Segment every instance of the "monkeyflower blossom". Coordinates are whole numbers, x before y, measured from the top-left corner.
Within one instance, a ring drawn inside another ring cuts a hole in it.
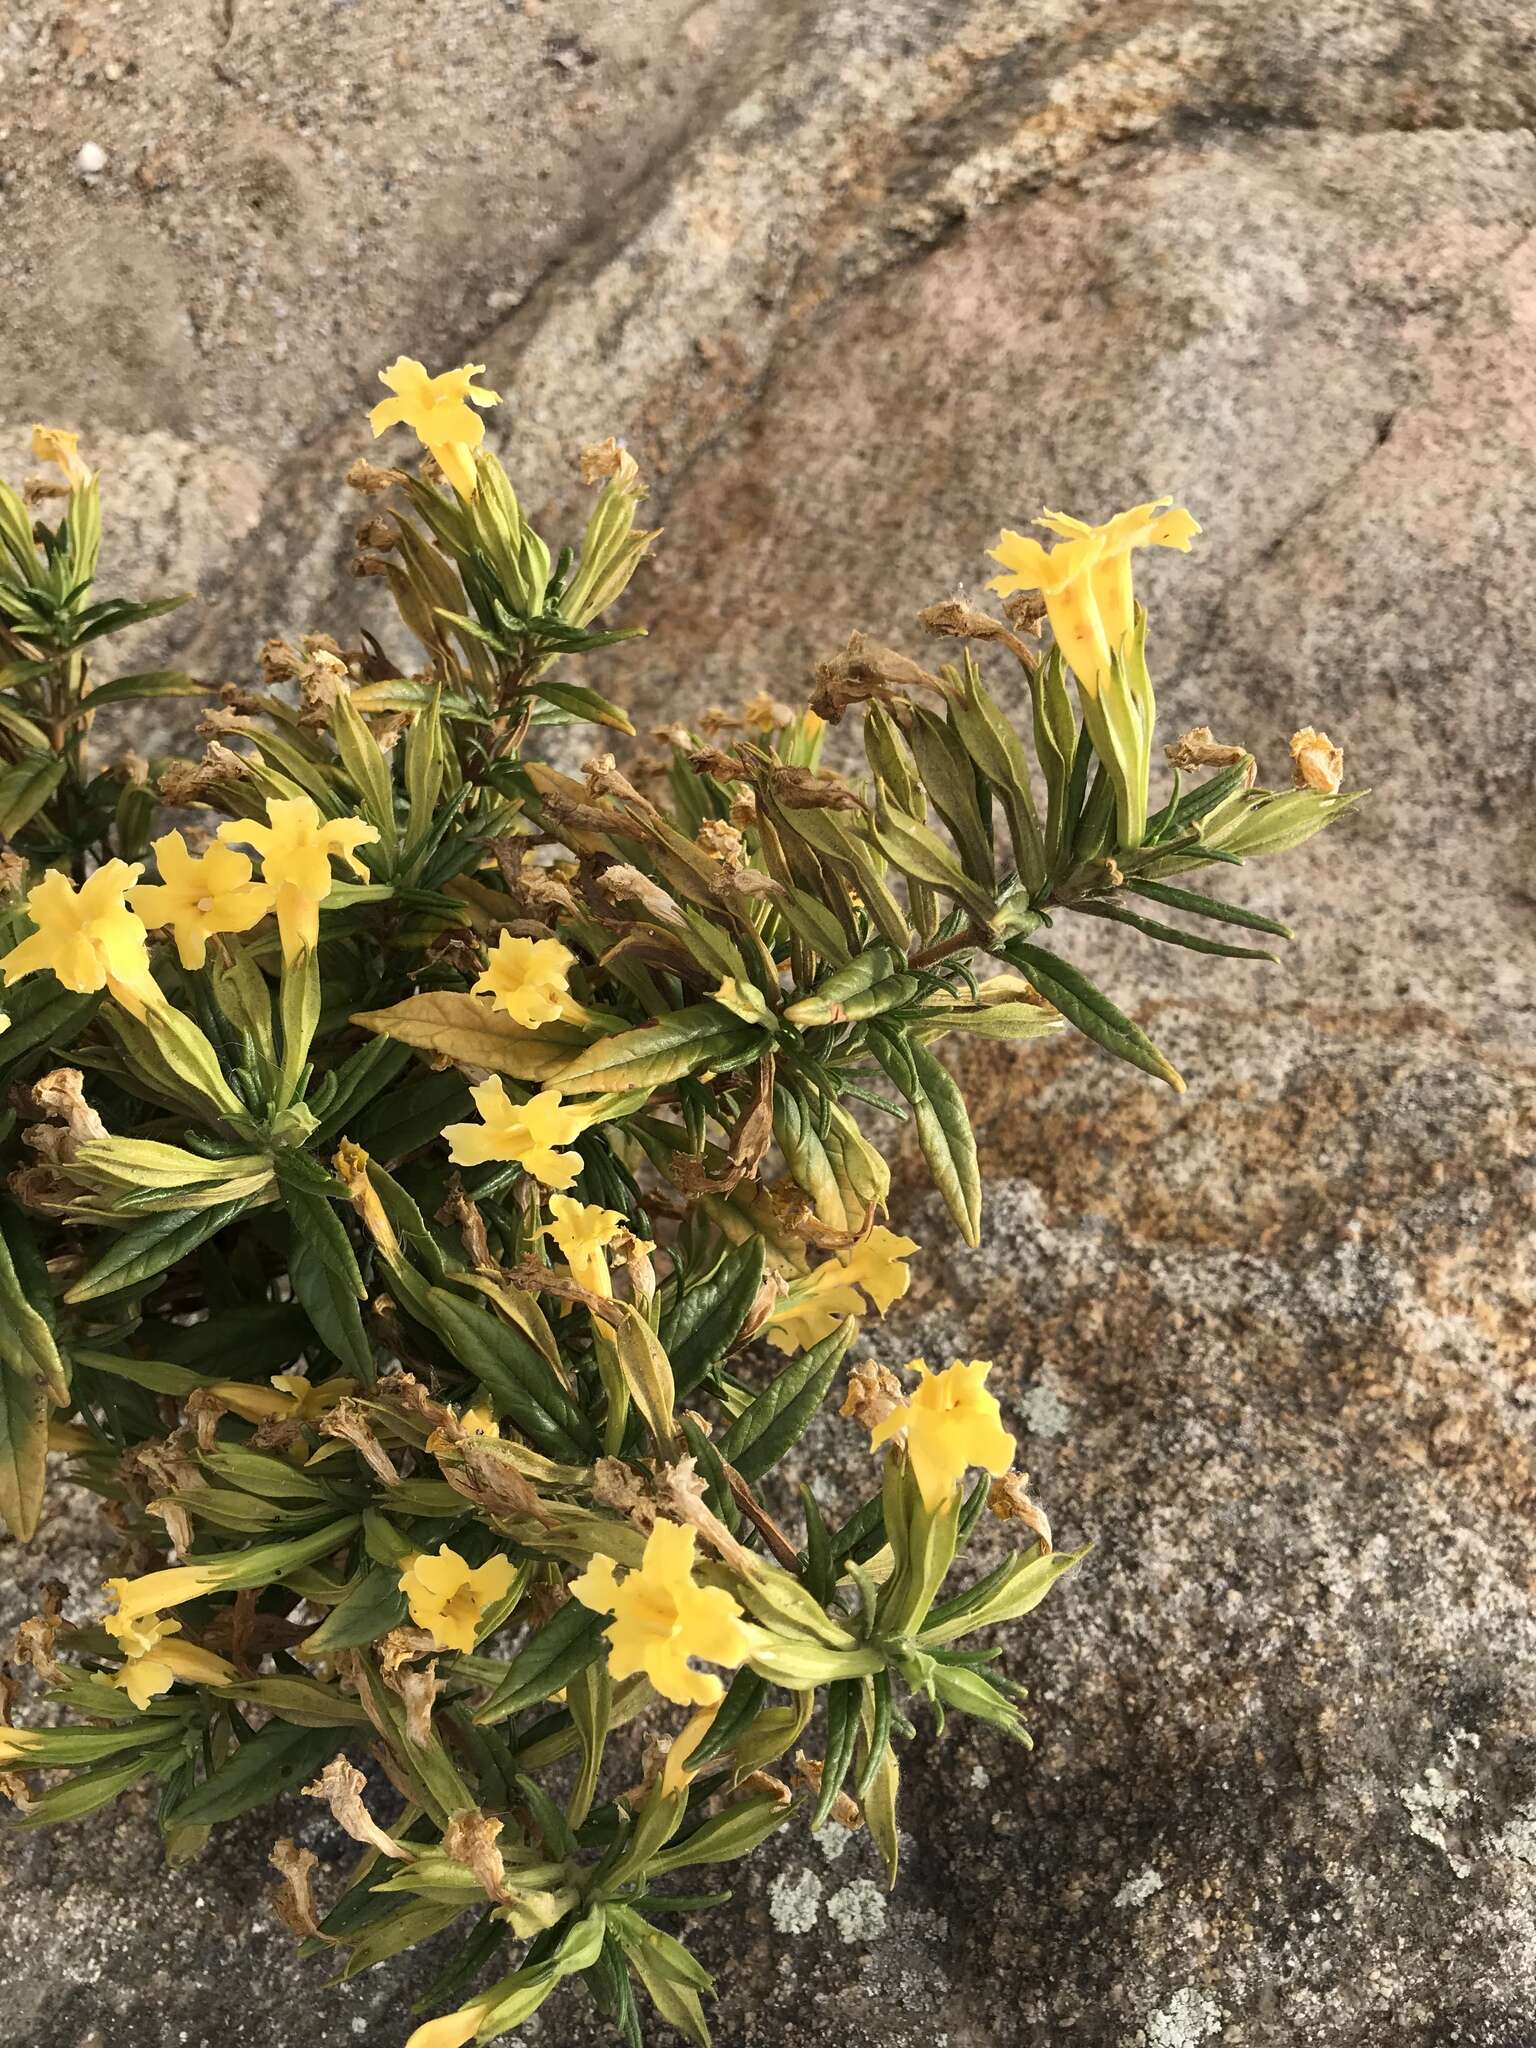
[[[791,1285],[789,1292],[769,1316],[763,1332],[772,1346],[788,1353],[813,1345],[832,1333],[844,1316],[868,1312],[858,1290],[862,1288],[877,1312],[883,1315],[910,1287],[910,1272],[904,1261],[919,1248],[916,1241],[876,1225],[854,1247],[840,1252]]]
[[[534,1030],[560,1016],[569,1001],[568,975],[576,956],[556,939],[531,939],[502,933],[481,977],[474,983],[472,993],[490,995],[493,1009],[504,1013],[525,1029]]]
[[[153,1626],[161,1610],[188,1602],[220,1588],[227,1574],[216,1564],[174,1566],[133,1578],[110,1578],[102,1583],[117,1601],[117,1611],[104,1619],[103,1626],[129,1654],[140,1654],[158,1641],[151,1628],[141,1629],[135,1625],[148,1621]]]
[[[581,1167],[580,1155],[559,1149],[574,1142],[590,1121],[587,1108],[565,1104],[557,1090],[540,1091],[521,1104],[512,1101],[499,1075],[471,1089],[471,1095],[482,1122],[450,1124],[442,1134],[449,1140],[451,1161],[458,1166],[476,1165],[495,1160],[515,1162],[547,1187],[568,1189]]]
[[[378,374],[381,382],[396,395],[375,405],[368,418],[375,438],[394,425],[408,425],[433,457],[454,489],[465,499],[474,497],[477,484],[473,453],[484,439],[484,422],[471,406],[486,407],[500,403],[499,395],[473,382],[484,373],[484,365],[467,365],[432,376],[418,360],[402,356]]]
[[[238,1675],[234,1666],[225,1659],[195,1644],[172,1640],[181,1633],[181,1623],[175,1619],[148,1615],[125,1625],[120,1617],[111,1617],[106,1627],[121,1641],[128,1636],[126,1661],[108,1682],[125,1693],[140,1713],[146,1710],[151,1699],[168,1691],[177,1679],[196,1684],[220,1685],[232,1682]]]
[[[144,870],[115,858],[95,870],[78,888],[58,869],[46,872],[28,894],[23,908],[36,930],[0,959],[6,986],[37,970],[50,969],[64,988],[76,993],[94,993],[105,988],[129,1013],[141,1021],[164,1000],[149,970],[145,925],[123,900]]]
[[[494,2002],[490,1997],[483,1997],[438,2018],[425,2022],[414,2030],[405,2043],[405,2048],[464,2048],[475,2039],[481,2025],[491,2010]]]
[[[255,883],[249,856],[217,843],[200,856],[192,854],[181,832],[175,829],[153,842],[160,883],[138,885],[128,891],[129,905],[149,928],[168,927],[173,935],[182,967],[195,971],[205,966],[208,939],[218,934],[247,932],[274,906],[274,892],[268,885]]]
[[[445,1542],[436,1554],[421,1553],[410,1559],[398,1582],[405,1595],[413,1623],[432,1635],[437,1650],[474,1651],[477,1630],[487,1610],[511,1590],[515,1573],[507,1556],[497,1554],[475,1569]]]
[[[245,1381],[220,1381],[209,1383],[206,1391],[234,1413],[253,1423],[276,1419],[309,1422],[320,1421],[336,1404],[357,1391],[358,1381],[342,1375],[315,1383],[304,1375],[285,1372],[273,1376],[267,1386]]]
[[[621,1213],[597,1206],[583,1204],[570,1197],[557,1194],[550,1199],[550,1234],[561,1252],[574,1278],[590,1292],[610,1299],[612,1292],[610,1273],[604,1252],[626,1221]]]
[[[571,1585],[572,1595],[588,1607],[615,1617],[604,1632],[610,1645],[609,1670],[616,1680],[643,1671],[659,1694],[680,1704],[709,1707],[723,1697],[724,1687],[715,1675],[693,1669],[692,1657],[728,1667],[741,1664],[752,1645],[737,1602],[724,1589],[700,1586],[693,1577],[696,1531],[678,1523],[658,1519],[647,1539],[641,1565],[620,1578],[612,1560],[600,1555]]]
[[[339,859],[365,880],[368,871],[356,855],[357,846],[377,840],[377,828],[357,817],[323,818],[315,802],[307,796],[268,799],[268,823],[231,819],[220,826],[218,836],[225,843],[250,845],[262,858],[262,882],[273,895],[285,961],[291,962],[318,943],[318,912],[334,886],[330,860]]]
[[[948,1504],[969,1467],[978,1466],[997,1478],[1011,1468],[1016,1440],[1002,1429],[998,1400],[984,1388],[991,1363],[955,1361],[948,1369],[933,1374],[919,1358],[907,1368],[923,1375],[910,1400],[891,1409],[872,1429],[871,1449],[904,1436],[910,1467],[927,1510],[936,1514]]]
[[[1061,544],[1048,552],[1038,541],[1005,528],[990,555],[1007,573],[989,581],[988,588],[1000,594],[1037,591],[1044,596],[1052,631],[1083,691],[1095,699],[1109,676],[1112,656],[1123,655],[1134,625],[1131,554],[1138,547],[1152,545],[1187,551],[1200,528],[1188,512],[1165,497],[1118,514],[1098,527],[1049,510],[1036,523],[1059,538]]]

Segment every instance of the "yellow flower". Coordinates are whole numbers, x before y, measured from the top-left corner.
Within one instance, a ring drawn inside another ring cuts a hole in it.
[[[268,823],[232,819],[219,826],[219,838],[227,843],[253,846],[262,858],[262,882],[273,896],[285,960],[292,961],[318,943],[318,909],[333,887],[330,860],[339,858],[363,879],[369,873],[354,849],[378,839],[377,828],[357,817],[323,819],[317,805],[307,795],[293,798],[268,798]]]
[[[904,1433],[910,1466],[926,1507],[933,1513],[944,1508],[969,1466],[979,1466],[995,1477],[1009,1470],[1015,1453],[1015,1439],[1002,1429],[998,1400],[984,1389],[990,1362],[955,1362],[946,1370],[932,1375],[922,1360],[913,1360],[908,1368],[924,1375],[909,1401],[896,1407],[874,1426],[871,1437],[872,1450]]]
[[[791,1285],[790,1291],[771,1313],[764,1332],[770,1345],[790,1353],[814,1344],[829,1336],[845,1316],[865,1314],[865,1305],[857,1290],[862,1288],[877,1311],[883,1315],[910,1286],[910,1273],[903,1261],[919,1248],[915,1241],[876,1225],[858,1244],[828,1260]]]
[[[692,1770],[687,1767],[691,1758],[715,1722],[719,1709],[718,1697],[694,1712],[667,1749],[662,1774],[661,1789],[663,1797],[670,1797],[686,1788],[697,1774],[699,1766]]]
[[[131,1015],[141,1020],[163,1000],[149,970],[145,926],[123,899],[142,872],[142,866],[113,859],[100,867],[77,888],[63,872],[50,869],[29,892],[24,907],[36,930],[0,959],[6,986],[39,969],[50,969],[65,988],[80,994],[107,989]]]
[[[127,893],[131,908],[150,927],[170,926],[183,968],[196,971],[205,965],[208,938],[216,934],[245,932],[274,906],[273,889],[252,880],[253,868],[249,857],[217,843],[201,856],[192,855],[181,832],[174,829],[152,843],[161,883],[136,886]]]
[[[588,1125],[588,1114],[580,1105],[565,1105],[557,1090],[543,1090],[520,1105],[511,1100],[499,1075],[471,1089],[471,1095],[482,1122],[453,1124],[443,1131],[450,1144],[450,1157],[455,1165],[475,1165],[491,1161],[514,1161],[549,1188],[568,1189],[581,1167],[579,1155],[556,1149],[572,1143]]]
[[[473,986],[473,994],[490,994],[493,1009],[504,1012],[525,1029],[534,1030],[560,1016],[568,1001],[568,975],[576,956],[558,940],[518,937],[502,933],[483,973]]]
[[[487,1407],[476,1406],[464,1411],[459,1418],[460,1427],[467,1435],[484,1438],[499,1438],[499,1426],[493,1412]]]
[[[127,1650],[146,1633],[131,1626],[157,1616],[160,1609],[179,1605],[218,1589],[224,1576],[217,1565],[182,1565],[153,1572],[134,1579],[119,1577],[106,1580],[103,1587],[117,1599],[117,1612],[105,1619],[103,1625]]]
[[[38,424],[33,426],[31,434],[31,453],[34,460],[55,463],[62,469],[72,489],[80,488],[91,481],[93,473],[78,455],[79,434],[66,430]]]
[[[1001,594],[1035,590],[1044,595],[1052,630],[1065,658],[1086,694],[1095,698],[1109,673],[1111,656],[1123,654],[1134,624],[1130,553],[1139,546],[1156,545],[1188,552],[1192,537],[1201,530],[1189,513],[1166,497],[1118,514],[1097,528],[1062,514],[1046,512],[1037,523],[1060,538],[1061,544],[1048,552],[1038,541],[1005,528],[990,556],[1009,573],[990,580],[988,588]]]
[[[487,1996],[413,2029],[405,2044],[405,2048],[464,2048],[473,2041],[482,2023],[492,2008],[493,2001]]]
[[[724,1589],[699,1586],[692,1576],[696,1531],[675,1522],[658,1519],[647,1540],[641,1566],[619,1578],[612,1560],[600,1556],[571,1585],[571,1593],[587,1607],[615,1615],[605,1633],[610,1645],[609,1666],[612,1676],[619,1680],[643,1671],[658,1692],[677,1703],[708,1707],[723,1696],[724,1686],[715,1675],[694,1670],[688,1660],[695,1657],[726,1666],[740,1665],[752,1645],[737,1603]]]
[[[435,1555],[423,1553],[411,1558],[399,1580],[400,1590],[405,1593],[413,1622],[433,1636],[436,1649],[469,1652],[474,1650],[476,1631],[486,1610],[511,1590],[514,1574],[510,1560],[498,1553],[476,1569],[445,1543]]]
[[[866,1306],[856,1287],[844,1280],[839,1261],[827,1260],[811,1274],[792,1284],[790,1293],[775,1306],[762,1329],[770,1345],[790,1355],[828,1338],[847,1315],[863,1315]]]
[[[379,373],[380,381],[397,396],[381,401],[368,415],[375,438],[397,423],[409,426],[432,455],[454,488],[465,498],[474,497],[477,481],[472,451],[484,440],[484,422],[470,405],[485,407],[501,403],[498,395],[472,381],[483,374],[485,365],[466,365],[431,377],[419,361],[403,356]]]
[[[838,1255],[846,1277],[864,1290],[880,1314],[885,1314],[895,1301],[906,1294],[912,1276],[903,1261],[920,1248],[915,1241],[877,1225],[852,1249]]]
[[[357,1380],[339,1376],[316,1384],[303,1375],[285,1372],[274,1376],[266,1386],[243,1381],[221,1381],[210,1383],[206,1391],[219,1399],[227,1409],[253,1423],[271,1419],[317,1421],[345,1397],[356,1391]]]
[[[238,1675],[234,1666],[215,1653],[193,1644],[168,1640],[181,1632],[179,1620],[148,1615],[135,1622],[125,1622],[123,1617],[110,1617],[105,1625],[127,1651],[126,1661],[108,1682],[126,1693],[137,1710],[145,1711],[151,1699],[166,1692],[179,1679],[190,1683],[219,1685],[233,1681]]]
[[[583,1204],[570,1197],[557,1194],[550,1199],[550,1233],[576,1280],[591,1292],[609,1298],[613,1292],[604,1250],[624,1224],[623,1214],[605,1208]]]

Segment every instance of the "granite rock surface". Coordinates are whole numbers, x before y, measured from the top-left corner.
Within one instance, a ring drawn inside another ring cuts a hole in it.
[[[372,370],[397,351],[484,361],[508,398],[493,431],[533,510],[576,517],[575,449],[618,431],[653,475],[667,539],[628,602],[652,637],[611,654],[608,683],[645,724],[765,686],[784,696],[856,625],[915,650],[919,607],[982,579],[994,529],[1052,503],[1094,515],[1167,488],[1196,510],[1206,537],[1144,575],[1168,730],[1208,721],[1280,776],[1294,725],[1326,725],[1375,796],[1345,828],[1233,886],[1301,931],[1284,968],[1195,960],[1095,926],[1063,941],[1157,1036],[1191,1082],[1178,1099],[1073,1043],[963,1056],[990,1192],[983,1248],[957,1251],[912,1171],[904,1219],[932,1251],[898,1315],[868,1333],[880,1356],[994,1356],[1026,1465],[1064,1543],[1096,1546],[1010,1653],[1032,1693],[1033,1754],[968,1729],[908,1755],[904,1878],[888,1897],[862,1838],[796,1836],[760,1858],[694,1939],[720,1980],[720,2048],[1290,2048],[1529,2048],[1536,2039],[1532,1206],[1536,499],[1536,78],[1528,13],[1509,1],[1287,0],[1281,5],[869,0],[822,4],[432,0],[399,10],[231,0],[197,10],[17,4],[0,25],[0,360],[0,458],[16,474],[32,416],[85,427],[112,471],[113,562],[130,589],[198,588],[152,649],[213,679],[244,676],[266,635],[366,620],[340,472],[363,447]],[[133,1801],[82,1829],[9,1841],[0,1873],[0,2041],[15,2048],[399,2048],[422,1962],[328,1992],[259,1904],[270,1827],[245,1824],[172,1873]],[[93,1584],[108,1546],[88,1507],[62,1491],[34,1550],[6,1558],[18,1616],[44,1576]],[[805,1447],[829,1504],[861,1476],[853,1432],[829,1416]],[[575,2000],[557,1999],[516,2037],[531,2048],[599,2039]],[[297,1807],[281,1817],[340,1872],[340,1845]]]

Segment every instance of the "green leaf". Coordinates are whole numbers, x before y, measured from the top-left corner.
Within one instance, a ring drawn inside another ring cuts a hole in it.
[[[755,1235],[730,1251],[707,1277],[695,1279],[681,1291],[663,1317],[660,1334],[672,1364],[676,1394],[681,1397],[692,1392],[712,1366],[727,1354],[740,1332],[757,1297],[761,1284],[766,1252],[765,1240]]]
[[[753,1400],[720,1439],[720,1455],[750,1482],[760,1478],[792,1448],[822,1405],[858,1324],[849,1316],[830,1335],[795,1358]]]
[[[296,1790],[334,1756],[347,1740],[346,1728],[302,1726],[276,1719],[256,1735],[243,1742],[221,1766],[161,1816],[163,1826],[173,1820],[177,1826],[209,1825],[227,1821],[288,1791]]]
[[[342,764],[358,796],[364,817],[378,829],[386,856],[392,860],[398,844],[391,767],[367,723],[356,708],[350,690],[342,688],[332,706],[331,723]]]
[[[485,1387],[498,1411],[505,1414],[547,1455],[566,1462],[584,1463],[597,1449],[597,1433],[556,1377],[547,1360],[519,1330],[445,1288],[424,1283],[411,1269],[399,1264],[391,1269],[392,1288],[407,1308],[440,1337],[459,1364]]]
[[[29,754],[0,773],[0,835],[13,838],[47,803],[62,782],[68,763],[65,754],[51,750]]]
[[[1151,1040],[1077,969],[1053,953],[1017,939],[1004,948],[1004,956],[1024,970],[1032,983],[1074,1027],[1115,1056],[1172,1085],[1181,1094],[1186,1083]]]
[[[729,1022],[716,1005],[701,1002],[681,1009],[656,1024],[610,1034],[579,1053],[553,1075],[553,1085],[568,1093],[613,1093],[638,1089],[654,1090],[702,1067],[733,1059],[764,1040],[766,1035]]]
[[[182,1398],[218,1375],[199,1373],[175,1364],[151,1359],[141,1359],[107,1351],[77,1346],[72,1347],[72,1360],[77,1367],[119,1378],[153,1392]]]
[[[153,698],[178,697],[207,694],[208,686],[179,671],[164,670],[127,674],[90,690],[82,702],[78,716],[117,704]]]
[[[974,1137],[964,1099],[958,1087],[936,1056],[919,1042],[878,1026],[871,1034],[870,1045],[885,1072],[911,1106],[921,1148],[931,1176],[968,1245],[979,1243],[981,1183]]]
[[[283,1170],[284,1154],[277,1155],[279,1185],[290,1220],[289,1249],[289,1276],[295,1295],[324,1343],[337,1359],[369,1385],[375,1379],[373,1349],[364,1327],[359,1304],[367,1295],[354,1251],[340,1218],[328,1197],[296,1184]]]
[[[863,1683],[859,1680],[837,1680],[828,1686],[826,1704],[826,1740],[822,1779],[817,1804],[809,1825],[813,1834],[826,1824],[851,1764],[859,1728]]]
[[[1189,933],[1160,921],[1141,916],[1122,905],[1105,902],[1084,901],[1073,906],[1081,913],[1119,923],[1155,940],[1206,955],[1238,959],[1261,960],[1279,964],[1279,956],[1267,950],[1239,946]]]
[[[881,853],[903,874],[956,899],[984,926],[990,926],[996,907],[994,891],[967,873],[934,832],[918,820],[899,811],[882,799],[873,824],[872,836]]]
[[[612,1683],[606,1658],[595,1658],[567,1680],[566,1693],[567,1706],[581,1739],[583,1760],[569,1798],[566,1818],[573,1829],[579,1828],[586,1819],[594,1800],[612,1709]]]
[[[1294,939],[1294,931],[1288,926],[1248,909],[1187,889],[1149,880],[1132,879],[1126,884],[1130,891],[1165,906],[1191,914],[1205,916],[1227,924],[1266,933],[1287,940]]]
[[[150,1219],[111,1244],[64,1297],[69,1304],[81,1304],[132,1288],[144,1287],[213,1236],[251,1205],[246,1197],[204,1209],[170,1211]]]
[[[399,1586],[400,1570],[398,1566],[374,1565],[354,1584],[301,1646],[305,1656],[318,1655],[375,1641],[406,1620],[407,1600]]]
[[[13,1825],[27,1830],[81,1819],[113,1801],[150,1772],[161,1772],[178,1761],[181,1753],[179,1739],[175,1744],[141,1748],[135,1756],[80,1773],[42,1794]]]
[[[510,1672],[473,1717],[481,1726],[499,1722],[553,1695],[604,1651],[603,1629],[606,1618],[571,1598],[519,1649]]]
[[[221,1697],[233,1698],[270,1711],[281,1720],[302,1727],[338,1730],[353,1726],[371,1726],[368,1715],[358,1700],[319,1680],[293,1675],[241,1679],[216,1689]]]

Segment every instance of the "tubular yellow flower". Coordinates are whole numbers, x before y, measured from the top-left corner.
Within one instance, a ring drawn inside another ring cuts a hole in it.
[[[611,1279],[604,1251],[625,1222],[620,1212],[578,1202],[570,1197],[557,1194],[550,1199],[550,1233],[576,1280],[591,1292],[611,1299]]]
[[[307,796],[268,799],[268,823],[232,819],[219,826],[219,838],[228,844],[252,846],[262,858],[262,882],[274,899],[285,960],[292,961],[318,943],[318,911],[333,887],[332,858],[342,860],[355,874],[366,879],[368,870],[356,855],[357,846],[378,840],[377,828],[357,817],[323,819],[317,805]]]
[[[719,1710],[719,1699],[696,1709],[668,1748],[663,1766],[661,1788],[664,1797],[669,1797],[686,1788],[698,1772],[687,1767],[691,1758],[713,1725]]]
[[[831,1334],[846,1316],[864,1314],[865,1302],[837,1259],[829,1259],[807,1276],[792,1283],[790,1292],[777,1303],[762,1328],[768,1344],[788,1354],[810,1347]]]
[[[145,925],[123,900],[142,872],[142,866],[113,859],[100,867],[77,888],[64,873],[50,869],[29,892],[24,907],[36,930],[0,959],[6,986],[39,969],[50,969],[65,988],[77,993],[93,993],[105,988],[139,1021],[163,1000],[149,970]]]
[[[106,1590],[114,1595],[118,1603],[117,1612],[105,1619],[103,1626],[127,1648],[140,1632],[127,1630],[126,1625],[156,1616],[159,1610],[181,1604],[218,1589],[224,1577],[217,1565],[185,1565],[156,1571],[135,1579],[111,1578],[103,1582]]]
[[[63,472],[72,489],[79,488],[91,482],[93,473],[78,454],[79,434],[64,429],[36,424],[31,429],[31,453],[34,460],[55,463]]]
[[[310,1421],[318,1420],[340,1401],[357,1390],[357,1380],[341,1376],[316,1383],[301,1374],[283,1373],[273,1376],[267,1386],[238,1380],[211,1382],[206,1392],[217,1397],[226,1408],[252,1423],[277,1418]]]
[[[1009,573],[993,578],[986,587],[1001,594],[1038,590],[1045,598],[1052,631],[1082,689],[1095,698],[1109,674],[1111,655],[1123,655],[1135,622],[1130,553],[1145,544],[1187,551],[1200,528],[1188,512],[1165,497],[1119,514],[1097,527],[1058,513],[1045,512],[1037,524],[1059,537],[1061,544],[1048,552],[1038,541],[1005,528],[990,556]]]
[[[543,1184],[556,1189],[568,1188],[581,1168],[580,1156],[556,1148],[571,1144],[588,1125],[589,1117],[583,1106],[564,1104],[558,1090],[543,1090],[521,1105],[511,1100],[499,1075],[471,1089],[471,1095],[482,1122],[451,1124],[443,1132],[450,1145],[450,1157],[455,1165],[475,1165],[491,1161],[514,1161]]]
[[[206,963],[207,939],[217,934],[249,931],[275,904],[271,887],[254,882],[250,857],[218,843],[201,856],[192,855],[181,832],[174,829],[152,843],[161,883],[135,886],[127,893],[130,906],[149,928],[170,927],[183,968],[198,970]]]
[[[423,1553],[412,1558],[399,1578],[399,1587],[405,1593],[413,1623],[432,1635],[437,1650],[473,1651],[477,1629],[486,1610],[511,1589],[515,1572],[508,1558],[498,1554],[476,1569],[445,1543],[435,1555]]]
[[[769,1343],[788,1354],[814,1344],[831,1334],[845,1316],[867,1313],[858,1289],[862,1288],[882,1316],[910,1286],[910,1273],[903,1261],[919,1248],[915,1241],[876,1225],[857,1245],[827,1260],[806,1276],[793,1282],[789,1292],[771,1313],[763,1329]]]
[[[234,1666],[225,1659],[197,1645],[169,1640],[181,1632],[179,1620],[146,1615],[139,1622],[114,1628],[111,1623],[122,1619],[114,1616],[106,1625],[128,1651],[126,1661],[108,1682],[125,1692],[138,1711],[144,1711],[152,1698],[164,1693],[179,1679],[190,1683],[216,1685],[230,1683],[238,1675]]]
[[[909,1401],[891,1410],[871,1431],[872,1450],[904,1434],[911,1469],[926,1507],[933,1513],[943,1509],[969,1467],[978,1466],[997,1478],[1012,1466],[1016,1440],[1002,1429],[998,1400],[984,1388],[990,1362],[954,1362],[948,1369],[933,1375],[919,1358],[908,1366],[924,1376]]]
[[[402,356],[378,374],[381,382],[396,395],[379,403],[369,412],[370,425],[375,438],[394,425],[403,424],[411,428],[462,497],[473,498],[477,483],[473,454],[484,438],[484,422],[471,406],[486,407],[500,403],[499,395],[473,382],[484,373],[484,365],[467,365],[432,376],[418,360]]]
[[[482,1998],[416,2028],[407,2039],[404,2048],[464,2048],[472,2041],[492,2007],[492,1999]]]
[[[643,1671],[660,1694],[682,1705],[711,1706],[723,1696],[724,1688],[718,1677],[692,1668],[691,1657],[734,1668],[743,1661],[752,1645],[737,1603],[724,1589],[699,1586],[693,1576],[696,1531],[675,1522],[658,1519],[648,1538],[640,1567],[619,1578],[613,1560],[600,1556],[571,1585],[571,1593],[587,1607],[615,1616],[604,1632],[610,1644],[609,1669],[617,1680]]]
[[[880,1314],[884,1315],[896,1300],[906,1295],[912,1275],[903,1261],[919,1249],[917,1242],[877,1224],[853,1249],[838,1255],[846,1277],[864,1290]]]
[[[502,933],[483,973],[473,985],[473,994],[490,994],[493,1009],[503,1012],[524,1028],[533,1030],[561,1015],[569,999],[568,975],[576,956],[558,940],[525,938]]]

